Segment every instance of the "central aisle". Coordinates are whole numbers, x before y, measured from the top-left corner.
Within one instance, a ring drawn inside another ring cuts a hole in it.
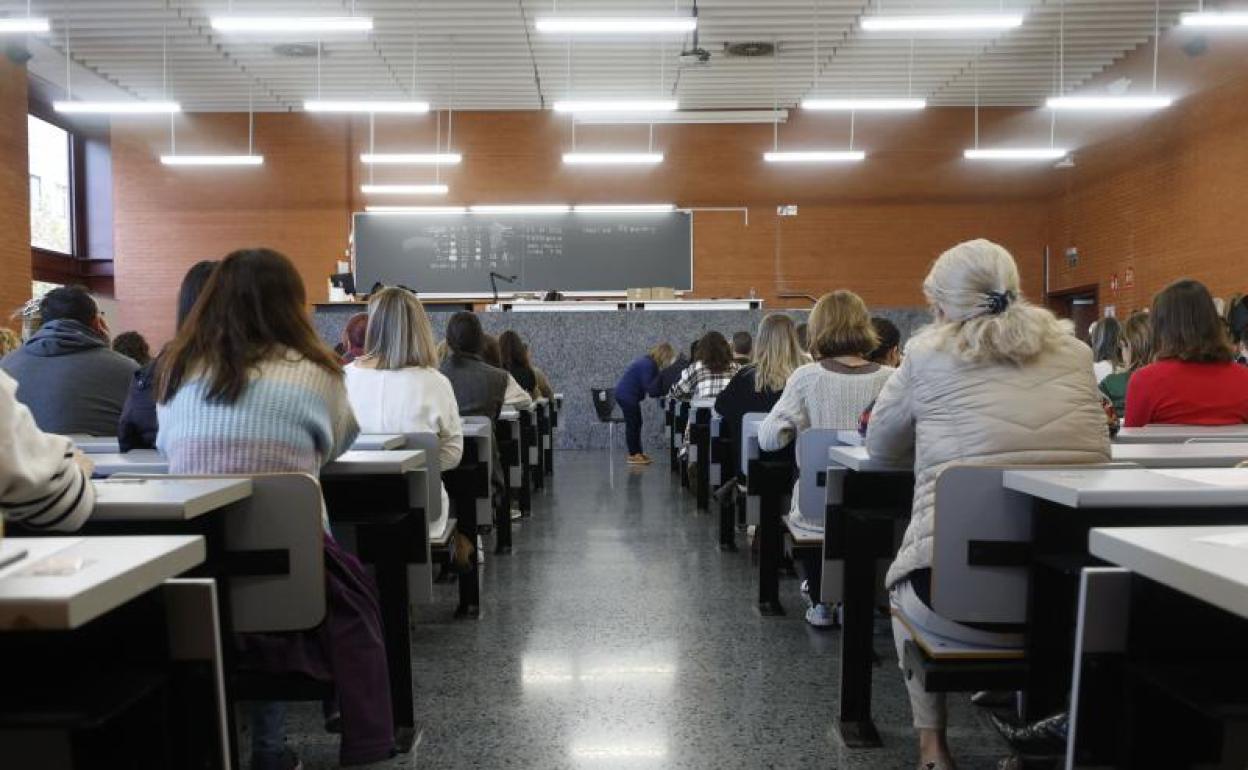
[[[718,552],[715,521],[696,507],[662,460],[647,468],[629,468],[618,453],[565,451],[557,453],[555,474],[535,497],[533,517],[516,523],[512,555],[486,558],[480,621],[453,621],[454,586],[439,586],[437,605],[421,608],[413,635],[418,715],[424,738],[415,758],[402,758],[378,767],[479,768],[888,768],[913,767],[908,707],[885,624],[880,624],[875,648],[886,657],[876,673],[875,715],[887,747],[873,752],[843,752],[831,736],[839,646],[838,632],[814,630],[802,620],[803,608],[794,579],[782,581],[782,598],[790,614],[783,618],[762,618],[755,609],[756,572],[740,535],[738,554]],[[960,699],[955,698],[952,740],[966,770],[994,767],[1000,743]],[[292,731],[308,768],[332,767],[332,740]],[[304,707],[298,724],[315,734],[313,711]]]

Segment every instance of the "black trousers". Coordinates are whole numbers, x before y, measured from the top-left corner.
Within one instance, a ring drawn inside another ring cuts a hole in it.
[[[618,402],[625,420],[626,436],[627,447],[630,454],[640,454],[642,450],[641,436],[642,420],[640,403]]]

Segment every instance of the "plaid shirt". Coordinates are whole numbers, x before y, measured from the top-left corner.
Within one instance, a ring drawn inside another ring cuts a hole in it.
[[[679,381],[674,385],[669,393],[669,397],[681,400],[692,400],[714,398],[724,389],[739,369],[738,365],[734,363],[724,372],[716,373],[710,371],[700,362],[696,362],[683,372]]]

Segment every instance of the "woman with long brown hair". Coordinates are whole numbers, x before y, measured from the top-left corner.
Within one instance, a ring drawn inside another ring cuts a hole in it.
[[[303,282],[288,258],[270,249],[254,249],[232,252],[214,270],[198,301],[161,358],[157,379],[159,431],[156,445],[168,457],[171,474],[220,474],[303,473],[318,475],[322,466],[348,449],[358,432],[337,358],[318,338],[307,315]],[[318,661],[319,668],[300,672],[323,676],[325,671],[348,671],[352,674],[335,681],[342,718],[342,764],[372,762],[388,757],[394,746],[385,653],[374,584],[356,559],[341,549],[326,530],[327,619],[314,633],[280,635],[280,644],[291,647],[291,655],[274,654],[274,638],[261,644],[244,637],[244,649],[264,652],[266,668],[285,668],[284,661]],[[298,759],[285,743],[284,703],[259,703],[252,710],[252,768],[282,770],[298,766]]]

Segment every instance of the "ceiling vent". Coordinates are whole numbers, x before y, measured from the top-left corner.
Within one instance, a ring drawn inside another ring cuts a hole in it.
[[[747,42],[724,42],[724,52],[727,56],[749,58],[766,57],[775,55],[775,46],[772,42],[754,41]]]
[[[272,50],[277,56],[289,58],[312,58],[318,56],[318,46],[314,43],[284,43],[273,46]]]

